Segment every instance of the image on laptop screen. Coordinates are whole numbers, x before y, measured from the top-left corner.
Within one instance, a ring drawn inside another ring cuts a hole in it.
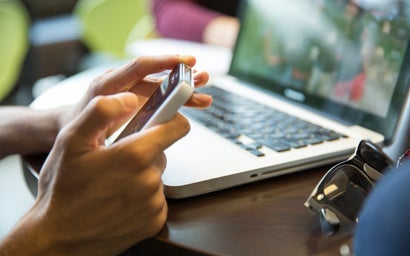
[[[380,132],[389,139],[392,135],[394,129],[385,122],[396,123],[408,88],[408,75],[406,62],[408,41],[410,34],[410,1],[338,0],[329,1],[321,0],[248,0],[242,14],[242,26],[229,73],[291,99],[335,115],[354,124],[359,124]]]

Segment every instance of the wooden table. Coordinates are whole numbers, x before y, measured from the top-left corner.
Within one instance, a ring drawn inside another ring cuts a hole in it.
[[[156,236],[130,248],[123,255],[221,255],[232,255],[236,256],[247,255],[340,255],[339,251],[341,246],[345,244],[351,247],[351,236],[340,233],[333,236],[326,236],[321,231],[318,217],[306,209],[303,204],[314,187],[328,167],[322,167],[237,187],[192,198],[180,200],[169,200],[169,211],[168,220],[162,231]],[[37,189],[32,184],[36,184],[35,177],[29,172],[36,172],[40,169],[44,156],[25,157],[26,178],[34,194]]]

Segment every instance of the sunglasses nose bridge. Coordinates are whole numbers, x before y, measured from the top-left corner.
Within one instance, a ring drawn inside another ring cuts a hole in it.
[[[366,163],[364,163],[363,168],[364,172],[368,175],[371,180],[376,181],[383,177],[383,174],[379,171],[374,168],[370,165]]]
[[[322,207],[320,211],[320,224],[323,231],[328,235],[332,235],[339,229],[340,225],[340,221],[336,214],[331,210],[325,207]]]
[[[334,226],[336,226],[340,225],[340,221],[336,214],[333,211],[326,207],[323,207],[320,212],[324,219],[330,224]]]

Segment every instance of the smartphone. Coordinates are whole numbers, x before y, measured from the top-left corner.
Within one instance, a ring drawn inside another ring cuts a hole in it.
[[[106,144],[114,143],[127,136],[158,124],[168,121],[174,117],[178,111],[179,108],[186,103],[193,93],[194,89],[194,85],[192,69],[184,63],[179,63],[169,74],[164,80],[158,88],[130,121],[123,126],[107,139]]]

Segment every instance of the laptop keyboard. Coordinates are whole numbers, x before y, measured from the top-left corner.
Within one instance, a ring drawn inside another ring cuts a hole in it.
[[[213,104],[208,108],[204,110],[198,110],[191,108],[183,108],[180,112],[193,119],[242,148],[259,157],[266,155],[260,149],[264,146],[269,148],[277,152],[281,152],[304,147],[329,141],[337,140],[347,136],[311,123],[267,106],[214,86],[207,86],[197,90],[213,96]]]

